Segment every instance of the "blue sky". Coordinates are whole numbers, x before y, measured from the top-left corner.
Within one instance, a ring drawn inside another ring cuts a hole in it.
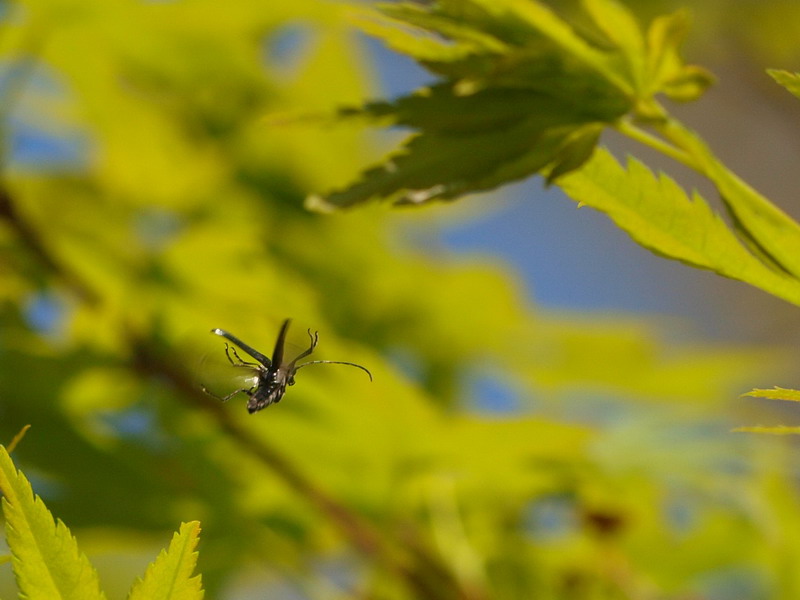
[[[506,262],[520,275],[531,297],[537,304],[549,309],[677,317],[687,321],[687,330],[694,330],[696,334],[714,336],[729,328],[725,314],[707,301],[710,287],[718,285],[715,275],[658,257],[638,246],[603,215],[589,208],[580,208],[556,188],[545,189],[538,177],[504,188],[496,210],[479,211],[474,221],[455,217],[450,225],[441,218],[438,244],[456,253],[488,255]],[[364,38],[364,44],[374,58],[375,72],[386,97],[395,97],[430,82],[431,76],[406,57],[393,53],[371,38]],[[723,282],[722,288],[736,290],[737,283]],[[492,202],[493,198],[485,195],[480,202]]]

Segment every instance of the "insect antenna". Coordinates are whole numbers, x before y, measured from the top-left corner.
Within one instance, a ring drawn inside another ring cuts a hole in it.
[[[250,356],[269,369],[271,365],[271,360],[267,357],[242,341],[240,339],[226,331],[218,328],[216,328],[211,330],[211,332],[225,338],[241,349]]]
[[[342,361],[322,360],[314,360],[316,361],[311,361],[298,365],[293,369],[296,371],[303,367],[314,364],[338,364],[352,366],[362,370],[368,374],[370,381],[373,381],[373,377],[370,371],[366,368],[362,366],[355,363]]]

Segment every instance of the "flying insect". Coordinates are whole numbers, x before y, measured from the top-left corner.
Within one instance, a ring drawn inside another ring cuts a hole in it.
[[[229,332],[218,328],[212,329],[211,332],[224,338],[253,358],[256,362],[245,361],[239,355],[235,347],[225,343],[225,353],[228,360],[234,367],[248,369],[254,373],[254,381],[251,387],[238,389],[225,396],[217,396],[202,385],[202,390],[211,396],[225,402],[242,392],[248,396],[247,411],[252,414],[280,401],[286,392],[286,387],[295,385],[295,375],[299,369],[314,364],[337,364],[348,365],[363,370],[372,381],[372,373],[363,366],[351,362],[324,360],[314,360],[298,364],[298,361],[310,355],[318,345],[319,333],[307,329],[311,344],[307,349],[290,361],[285,361],[285,342],[291,319],[286,319],[281,326],[271,358],[256,350]]]

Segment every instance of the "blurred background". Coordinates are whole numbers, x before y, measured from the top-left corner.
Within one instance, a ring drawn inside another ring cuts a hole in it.
[[[345,183],[389,148],[398,135],[341,124],[275,119],[405,93],[431,80],[427,73],[354,30],[344,6],[315,0],[258,2],[33,0],[0,3],[0,99],[3,170],[0,182],[0,442],[7,443],[26,423],[33,426],[13,456],[55,515],[68,524],[98,569],[109,598],[121,598],[182,521],[201,521],[200,570],[209,598],[468,598],[793,599],[800,595],[797,476],[791,440],[730,433],[738,425],[797,423],[796,411],[738,397],[753,387],[796,386],[797,309],[742,284],[655,257],[634,244],[605,218],[534,180],[450,204],[415,211],[376,206],[330,216],[305,211],[304,197]],[[795,2],[707,1],[695,6],[686,56],[716,73],[719,83],[694,105],[670,107],[743,177],[793,216],[800,217],[796,100],[765,76],[765,67],[800,70],[800,6]],[[315,358],[362,363],[374,373],[374,383],[353,369],[320,366],[304,369],[281,403],[251,417],[240,396],[223,405],[199,391],[202,382],[223,395],[239,386],[224,366],[224,344],[208,331],[220,326],[268,354],[283,318],[294,318],[289,341],[293,353],[308,346],[307,327],[321,332]],[[605,141],[618,153],[630,152],[712,197],[702,180],[610,133]],[[629,2],[644,23],[682,2]],[[0,597],[16,594],[10,564],[0,565]],[[577,9],[574,2],[553,3],[566,15]]]

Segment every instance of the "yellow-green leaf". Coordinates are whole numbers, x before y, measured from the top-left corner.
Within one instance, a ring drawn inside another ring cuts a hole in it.
[[[694,132],[671,118],[660,128],[660,132],[671,141],[690,154],[701,170],[716,186],[726,206],[732,215],[738,231],[753,252],[759,255],[760,260],[776,271],[784,271],[800,279],[800,224],[781,209],[759,193],[727,168],[714,154],[703,140]],[[763,288],[788,300],[785,295],[778,294],[771,289]]]
[[[800,434],[800,426],[787,426],[779,425],[777,426],[755,426],[741,427],[733,429],[734,432],[763,433],[774,435],[795,435]]]
[[[767,72],[774,80],[785,88],[796,97],[800,98],[800,73],[793,73],[785,70],[775,69],[768,69]]]
[[[619,48],[631,53],[640,53],[644,47],[644,41],[638,24],[632,13],[623,5],[615,0],[584,0],[584,6],[595,22],[602,30],[610,40],[614,42]]]
[[[708,269],[727,277],[744,281],[796,304],[800,304],[800,281],[784,272],[773,270],[747,249],[734,233],[697,193],[690,198],[673,180],[663,174],[657,177],[640,162],[630,158],[626,167],[622,167],[607,150],[599,149],[581,170],[562,177],[558,183],[568,195],[582,205],[590,206],[605,213],[637,242],[655,253],[701,268]]]
[[[680,70],[675,77],[663,83],[662,91],[671,99],[676,101],[687,102],[695,100],[701,96],[715,81],[714,75],[705,68],[694,65],[684,65]]]
[[[168,549],[162,551],[153,563],[149,565],[143,578],[137,580],[128,596],[128,600],[201,600],[204,594],[200,576],[192,576],[196,564],[197,556],[196,547],[200,530],[200,522],[192,521],[181,525],[179,532],[175,533]]]
[[[32,426],[29,424],[27,424],[18,432],[7,446],[7,450],[9,453],[13,452],[16,447],[20,442],[23,438],[28,430]]]
[[[742,395],[745,396],[759,397],[768,399],[800,402],[800,390],[788,389],[777,387],[770,389],[755,389]]]
[[[680,10],[672,14],[660,16],[653,20],[647,32],[647,65],[648,93],[652,95],[662,92],[675,101],[688,101],[696,99],[715,81],[713,75],[704,68],[694,65],[686,65],[679,54],[679,50],[688,29],[689,19],[687,10]]]
[[[5,448],[0,445],[0,490],[3,494],[2,506],[6,522],[6,536],[12,555],[12,564],[21,597],[31,600],[84,600],[105,599],[105,595],[101,592],[97,575],[87,558],[79,551],[76,541],[62,521],[55,521],[41,499],[33,494],[30,484],[21,472],[17,471]]]
[[[623,5],[615,0],[584,0],[584,6],[596,24],[624,55],[627,64],[630,71],[629,76],[637,90],[641,89],[645,68],[644,40],[639,25],[631,12]]]

